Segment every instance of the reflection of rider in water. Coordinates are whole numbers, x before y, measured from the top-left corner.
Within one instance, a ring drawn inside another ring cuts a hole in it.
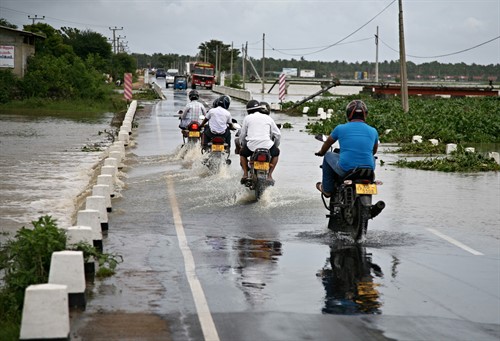
[[[359,245],[345,245],[339,247],[331,246],[330,258],[329,261],[331,269],[323,269],[320,274],[326,292],[325,301],[325,306],[322,311],[328,314],[379,314],[380,310],[379,293],[376,288],[377,284],[373,282],[374,277],[372,273],[380,278],[383,274],[379,266],[371,262],[371,255],[366,253],[365,248]]]

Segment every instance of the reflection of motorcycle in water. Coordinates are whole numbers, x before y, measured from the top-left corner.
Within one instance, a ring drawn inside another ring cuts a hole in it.
[[[274,181],[268,180],[269,172],[271,164],[271,155],[268,149],[261,148],[256,150],[250,158],[248,169],[249,171],[249,178],[245,181],[245,186],[252,190],[254,190],[256,199],[259,200],[265,189],[269,186],[274,185]]]
[[[326,292],[325,299],[325,305],[322,311],[328,314],[342,314],[346,315],[357,314],[380,314],[381,303],[379,299],[380,294],[377,290],[377,285],[374,281],[374,275],[378,277],[382,277],[382,272],[380,267],[372,262],[371,258],[371,254],[367,253],[365,247],[356,244],[352,245],[331,246],[330,255],[328,262],[318,275],[322,280]]]
[[[356,168],[347,173],[345,177],[334,176],[335,188],[334,193],[330,198],[328,204],[323,194],[320,195],[326,209],[330,212],[327,216],[329,218],[328,227],[331,231],[344,233],[348,234],[353,240],[358,241],[362,240],[367,233],[368,221],[378,215],[385,207],[385,202],[379,201],[372,206],[372,195],[377,194],[377,186],[383,183],[375,180],[375,174],[373,170],[368,168]],[[327,138],[323,135],[317,135],[316,139],[323,141]],[[339,153],[340,149],[334,149],[333,153]]]
[[[241,283],[242,289],[247,299],[254,304],[266,299],[266,295],[262,291],[266,286],[267,282],[270,281],[274,269],[279,258],[282,254],[282,246],[281,242],[277,241],[262,239],[240,238],[233,247],[238,251],[237,265],[236,272],[240,274]]]

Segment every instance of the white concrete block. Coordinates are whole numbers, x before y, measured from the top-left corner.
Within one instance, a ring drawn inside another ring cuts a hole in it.
[[[429,139],[429,141],[432,145],[437,146],[439,143],[440,142],[436,139]]]
[[[115,158],[109,157],[105,159],[104,160],[104,166],[112,166],[116,168],[118,168],[118,160]]]
[[[422,136],[418,135],[414,135],[412,138],[412,143],[422,143]]]
[[[466,152],[474,153],[475,152],[475,148],[471,147],[468,147],[466,148],[465,149]]]
[[[106,204],[105,197],[103,196],[88,196],[86,199],[86,204],[85,208],[89,210],[97,210],[99,213],[99,219],[102,231],[108,230],[108,217]]]
[[[307,114],[310,108],[311,107],[304,107],[303,110],[303,114]]]
[[[446,154],[450,154],[455,151],[457,150],[457,144],[447,144],[446,147]]]
[[[102,232],[99,217],[99,210],[94,210],[87,209],[78,211],[77,216],[77,226],[87,226],[91,227],[92,231],[92,238],[94,241],[98,240],[102,240]]]
[[[117,160],[117,167],[120,168],[122,167],[121,163],[124,158],[122,154],[122,152],[118,151],[119,150],[109,151],[109,158],[113,158]]]
[[[101,175],[110,175],[114,177],[117,175],[117,167],[115,166],[102,166],[101,169]]]
[[[67,293],[83,293],[86,287],[85,283],[84,268],[84,260],[82,251],[66,251],[52,252],[48,283],[53,284],[63,284],[67,286]]]
[[[77,244],[81,242],[86,243],[93,245],[93,237],[92,228],[89,226],[82,226],[76,225],[78,226],[72,226],[66,229],[67,239],[67,246],[70,247]]]
[[[114,192],[114,178],[112,175],[106,174],[102,174],[97,176],[97,184],[107,185],[109,186],[111,191],[111,196]]]
[[[125,146],[128,145],[129,141],[129,134],[128,132],[124,130],[120,130],[118,136],[119,140],[124,142]]]
[[[98,184],[93,186],[92,191],[92,195],[95,196],[103,196],[105,199],[107,212],[112,212],[111,193],[110,186],[108,185]]]
[[[500,164],[500,154],[497,152],[490,152],[487,154],[488,158],[493,158],[496,162],[496,163]]]
[[[20,335],[20,340],[39,339],[69,339],[70,327],[69,311],[67,286],[58,284],[39,284],[37,285],[30,285],[25,291],[25,295],[22,316]]]

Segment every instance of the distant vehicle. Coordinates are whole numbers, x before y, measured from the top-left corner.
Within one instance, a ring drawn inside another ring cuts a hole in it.
[[[160,68],[159,67],[156,71],[155,77],[158,78],[166,78],[166,73],[164,69]]]
[[[188,77],[184,76],[176,75],[178,76],[174,76],[174,80],[173,85],[174,89],[181,90],[187,89],[187,78]]]
[[[213,64],[205,62],[190,62],[186,64],[188,72],[188,83],[190,83],[192,89],[196,89],[198,87],[204,87],[211,90],[215,82],[215,68]]]
[[[166,79],[166,85],[168,88],[168,84],[174,84],[174,80],[175,76],[179,74],[179,70],[177,69],[168,69],[166,72],[165,81]]]

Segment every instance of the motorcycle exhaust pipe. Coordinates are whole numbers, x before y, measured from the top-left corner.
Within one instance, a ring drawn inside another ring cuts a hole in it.
[[[376,204],[371,206],[370,211],[371,217],[372,219],[381,213],[381,212],[385,207],[385,203],[382,201],[378,201]]]

